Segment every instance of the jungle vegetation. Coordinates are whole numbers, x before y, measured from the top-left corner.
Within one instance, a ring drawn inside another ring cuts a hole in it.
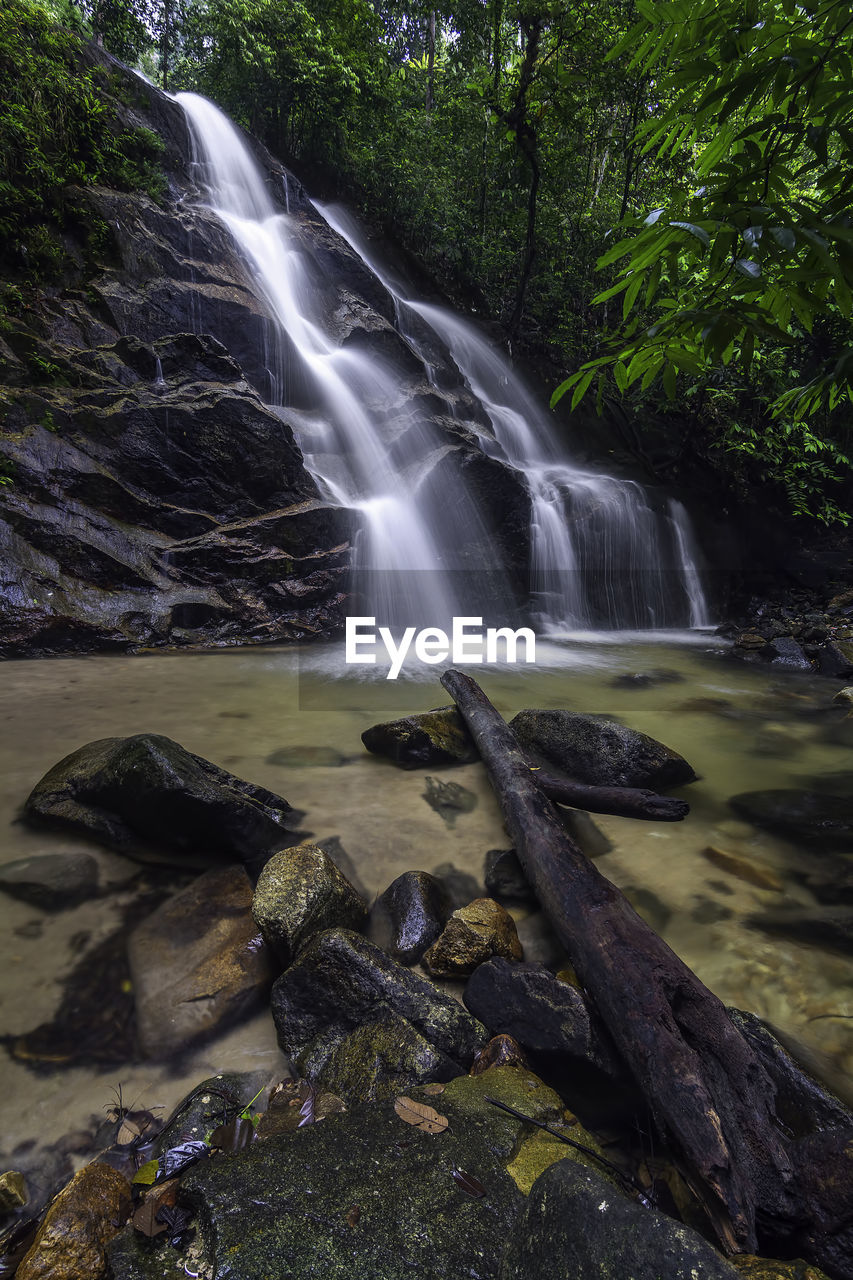
[[[620,429],[621,447],[661,480],[709,474],[731,492],[747,495],[759,484],[770,501],[800,516],[847,523],[851,503],[853,239],[853,16],[846,0],[545,0],[169,0],[8,0],[0,26],[0,66],[26,83],[0,115],[0,143],[13,157],[0,175],[0,225],[11,235],[29,207],[57,204],[66,184],[90,180],[143,181],[140,142],[111,132],[99,87],[69,63],[71,33],[95,39],[169,89],[192,89],[213,98],[309,182],[341,197],[417,257],[452,298],[485,321],[515,357],[536,366],[556,398],[583,414],[594,403]],[[21,41],[35,52],[21,63]]]

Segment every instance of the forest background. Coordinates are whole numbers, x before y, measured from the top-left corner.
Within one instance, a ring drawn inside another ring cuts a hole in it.
[[[448,295],[487,325],[497,341],[579,414],[594,404],[609,425],[602,441],[658,481],[706,487],[734,501],[755,496],[802,523],[848,524],[853,497],[849,454],[853,449],[853,218],[853,12],[846,0],[572,0],[453,0],[439,8],[413,0],[8,0],[0,17],[0,232],[6,243],[0,309],[10,312],[63,269],[57,231],[74,216],[73,187],[102,181],[159,197],[156,139],[140,130],[117,132],[105,80],[80,67],[78,37],[92,38],[170,91],[194,90],[214,99],[320,194],[340,197],[419,261]]]

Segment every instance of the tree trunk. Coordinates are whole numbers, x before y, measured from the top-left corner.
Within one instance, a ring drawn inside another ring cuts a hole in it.
[[[531,767],[536,782],[544,794],[556,803],[596,813],[655,821],[681,821],[689,814],[689,806],[686,801],[673,797],[663,796],[651,790],[587,785],[549,772],[544,769]]]
[[[587,994],[650,1105],[653,1116],[669,1142],[692,1189],[704,1205],[722,1245],[731,1252],[757,1252],[757,1215],[793,1222],[801,1208],[792,1203],[793,1170],[774,1105],[775,1086],[761,1061],[732,1023],[723,1005],[634,911],[619,890],[604,878],[571,841],[538,784],[513,734],[472,678],[451,669],[441,679],[467,724],[487,767],[524,872],[570,957]]]

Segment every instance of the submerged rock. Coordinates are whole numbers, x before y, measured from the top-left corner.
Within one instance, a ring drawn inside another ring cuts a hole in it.
[[[16,1273],[18,1280],[82,1280],[100,1280],[108,1274],[105,1247],[125,1223],[131,1209],[130,1186],[125,1177],[104,1163],[85,1165],[60,1193],[48,1209],[31,1248],[20,1264]]]
[[[521,960],[522,950],[512,917],[501,905],[491,898],[479,898],[453,912],[439,937],[423,955],[423,964],[433,976],[448,978],[469,976],[479,964],[495,956]]]
[[[832,848],[853,848],[853,797],[820,793],[816,791],[789,789],[777,789],[743,793],[730,797],[729,804],[737,814],[759,827],[778,834],[793,842],[801,842]]]
[[[427,776],[425,780],[425,790],[422,798],[439,814],[449,827],[453,827],[459,814],[473,811],[477,804],[477,796],[469,790],[456,783],[443,781]]]
[[[746,921],[751,927],[772,935],[811,944],[827,950],[853,955],[853,909],[849,906],[832,907],[823,906],[816,908],[796,908],[749,916]]]
[[[68,908],[96,895],[98,888],[98,862],[91,855],[77,851],[68,851],[29,856],[0,866],[0,889],[12,896],[48,911],[56,911]]]
[[[438,880],[449,896],[452,909],[456,909],[464,906],[479,897],[483,896],[482,887],[473,875],[457,867],[453,863],[448,861],[435,866],[432,873],[433,877]]]
[[[479,754],[461,717],[455,707],[446,707],[375,725],[360,735],[365,746],[370,752],[387,757],[400,766],[406,768],[444,764],[468,763],[479,758]]]
[[[763,889],[779,892],[783,891],[784,885],[775,870],[767,865],[714,846],[707,846],[702,852],[704,857],[713,865],[734,877]]]
[[[238,1021],[263,1004],[276,972],[274,958],[252,919],[252,887],[244,869],[236,866],[209,871],[162,905],[132,932],[127,945],[135,996],[138,1038],[143,1055],[153,1058],[168,1057]]]
[[[485,860],[484,880],[486,889],[491,896],[512,902],[525,903],[536,903],[536,896],[528,882],[518,857],[514,849],[494,849],[487,852]]]
[[[499,1270],[500,1280],[589,1280],[593,1276],[616,1280],[696,1280],[737,1280],[738,1274],[698,1233],[652,1208],[628,1199],[597,1173],[568,1159],[552,1165],[535,1181],[518,1224],[511,1236]]]
[[[376,933],[376,940],[395,958],[406,964],[415,964],[439,935],[451,909],[449,896],[440,881],[423,871],[408,871],[397,877],[375,902],[371,915],[371,927]]]
[[[514,717],[510,726],[524,749],[532,758],[555,767],[574,780],[592,785],[646,788],[659,791],[695,780],[696,774],[686,760],[676,752],[647,735],[606,718],[561,710],[524,710]]]
[[[282,967],[286,966],[308,939],[318,932],[336,927],[358,930],[366,920],[367,906],[327,853],[316,845],[305,843],[275,853],[260,872],[252,905],[254,918],[266,942],[277,957]]]
[[[170,851],[186,856],[190,866],[220,858],[257,862],[288,843],[287,830],[301,816],[281,797],[238,778],[160,734],[141,734],[126,738],[108,738],[91,742],[62,759],[38,782],[24,804],[24,817],[32,823],[57,827],[91,837],[123,854],[149,858],[153,851]]]
[[[383,951],[356,933],[334,928],[314,937],[272,987],[271,1008],[281,1050],[298,1061],[303,1074],[308,1074],[301,1065],[312,1053],[328,1060],[347,1036],[366,1024],[403,1020],[441,1054],[443,1080],[469,1069],[474,1054],[488,1038],[484,1027],[466,1012],[457,1001],[386,955]],[[410,1044],[401,1050],[401,1062],[411,1059]]]

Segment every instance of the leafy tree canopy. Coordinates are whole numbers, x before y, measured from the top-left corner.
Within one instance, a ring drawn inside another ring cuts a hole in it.
[[[797,422],[853,398],[853,348],[849,345],[853,294],[853,222],[851,218],[853,127],[853,14],[846,0],[781,0],[760,4],[752,0],[637,0],[641,18],[610,52],[611,59],[632,48],[631,65],[650,78],[652,93],[637,135],[645,153],[688,158],[690,179],[659,206],[624,223],[629,233],[600,258],[599,268],[621,263],[617,281],[597,296],[599,304],[620,296],[622,325],[604,353],[562,384],[555,397],[574,387],[574,404],[606,369],[621,391],[637,383],[645,389],[659,376],[671,398],[679,371],[694,376],[734,360],[749,369],[758,345],[769,340],[787,347],[798,381],[773,398],[776,416]]]

